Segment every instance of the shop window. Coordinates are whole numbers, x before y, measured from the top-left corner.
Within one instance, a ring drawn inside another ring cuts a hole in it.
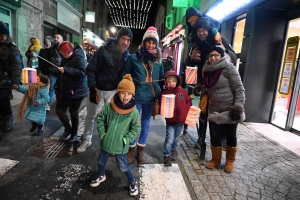
[[[244,31],[246,19],[245,18],[236,22],[234,36],[233,45],[233,49],[238,56],[241,52],[242,46],[244,35]],[[239,64],[240,60],[238,57],[236,64],[237,69],[239,68]]]

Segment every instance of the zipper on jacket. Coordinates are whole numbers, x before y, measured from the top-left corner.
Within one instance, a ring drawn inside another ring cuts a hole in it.
[[[120,115],[119,114],[115,112],[115,115],[117,115],[117,119],[115,121],[114,127],[113,136],[110,143],[110,148],[109,149],[113,148],[112,147],[112,145],[116,131],[119,118]]]

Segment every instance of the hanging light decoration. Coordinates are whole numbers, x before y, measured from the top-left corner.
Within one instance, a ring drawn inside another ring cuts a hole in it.
[[[146,25],[149,10],[152,4],[153,0],[105,0],[106,5],[108,6],[109,12],[111,15],[113,23],[117,26],[124,27],[139,29],[144,29]]]

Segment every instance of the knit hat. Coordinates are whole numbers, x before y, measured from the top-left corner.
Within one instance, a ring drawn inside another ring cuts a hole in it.
[[[118,40],[123,36],[129,36],[131,41],[132,41],[133,37],[133,35],[132,31],[128,28],[123,27],[123,28],[120,29],[117,33],[117,40]]]
[[[65,41],[61,43],[58,48],[62,53],[67,55],[71,53],[74,49],[74,45],[70,42],[69,41]]]
[[[166,82],[167,82],[172,79],[173,80],[177,83],[177,81],[178,81],[176,76],[168,76],[166,80]]]
[[[196,28],[196,30],[200,28],[204,28],[208,31],[209,31],[210,23],[210,19],[206,17],[200,17],[197,21],[195,26]]]
[[[8,28],[6,26],[3,21],[0,21],[0,34],[4,34],[8,36],[9,36],[10,33]]]
[[[134,96],[135,94],[135,86],[133,82],[133,80],[130,74],[125,74],[123,78],[119,84],[117,89],[117,93],[125,92],[129,92],[133,94]]]
[[[40,80],[40,82],[45,83],[43,84],[48,85],[49,81],[47,77],[45,75],[41,74],[38,75],[38,76]]]
[[[215,45],[213,46],[209,49],[208,54],[215,50],[216,51],[220,54],[221,54],[221,57],[225,56],[224,55],[224,49],[219,45]]]
[[[151,40],[155,42],[156,44],[156,46],[158,46],[159,38],[157,31],[157,29],[155,27],[151,26],[146,30],[146,31],[144,35],[142,40],[143,44],[147,41]]]

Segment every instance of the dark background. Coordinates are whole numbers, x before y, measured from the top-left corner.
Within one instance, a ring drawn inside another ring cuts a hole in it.
[[[158,11],[158,8],[159,4],[165,5],[166,4],[166,0],[153,0],[152,4],[149,11],[147,21],[145,28],[146,29],[137,29],[131,28],[131,29],[133,33],[133,41],[132,43],[136,45],[140,45],[142,41],[143,36],[148,27],[153,26],[155,21],[156,11]],[[121,27],[114,25],[113,21],[112,20],[111,15],[112,14],[108,13],[108,27],[114,26],[117,30],[118,31]]]

